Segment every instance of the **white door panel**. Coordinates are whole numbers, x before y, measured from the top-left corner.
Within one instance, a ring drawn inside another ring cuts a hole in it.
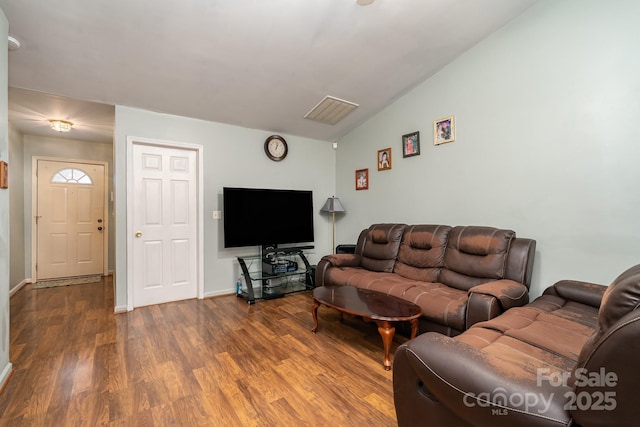
[[[36,273],[38,279],[47,279],[85,275],[100,274],[104,273],[104,233],[105,229],[104,214],[104,179],[105,165],[99,164],[45,160],[38,160],[37,165],[36,264],[37,268]]]
[[[197,297],[197,180],[196,151],[140,144],[133,144],[133,227],[133,261],[130,267],[133,271],[133,303],[135,307]],[[140,237],[134,237],[139,231]]]

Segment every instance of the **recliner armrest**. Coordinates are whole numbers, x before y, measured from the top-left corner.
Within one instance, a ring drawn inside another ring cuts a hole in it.
[[[345,267],[360,267],[362,257],[357,254],[334,254],[323,256],[317,265],[315,277],[315,286],[324,286],[325,274],[328,268]]]
[[[526,286],[515,281],[506,279],[504,279],[473,286],[468,292],[469,295],[467,304],[466,323],[467,329],[476,323],[489,320],[501,314],[510,308],[525,305],[529,299],[528,290]]]
[[[571,280],[561,280],[546,289],[543,293],[545,295],[554,295],[565,299],[599,308],[602,300],[603,295],[607,287],[602,285],[588,282]]]
[[[469,294],[481,294],[490,296],[495,298],[499,301],[503,311],[505,311],[512,307],[521,306],[528,302],[528,289],[523,284],[507,279],[502,279],[477,285],[469,289]]]
[[[325,260],[334,267],[359,267],[361,264],[362,256],[355,254],[335,254],[331,255],[327,255],[322,258],[322,260]]]
[[[570,418],[562,407],[567,403],[563,395],[571,389],[565,386],[554,387],[547,382],[537,385],[534,373],[530,375],[520,372],[516,374],[504,371],[505,367],[494,361],[481,351],[461,341],[436,333],[425,333],[400,346],[395,353],[393,371],[394,398],[399,426],[420,425],[459,425],[490,426],[537,425],[568,425]],[[535,401],[526,398],[529,394],[544,397]]]

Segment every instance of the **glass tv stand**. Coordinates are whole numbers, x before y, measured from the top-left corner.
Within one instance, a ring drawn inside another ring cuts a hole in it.
[[[246,299],[249,304],[254,304],[257,299],[269,299],[278,298],[290,293],[313,289],[312,269],[301,248],[278,248],[264,252],[260,255],[242,256],[237,257],[242,271],[243,283],[240,291],[237,296]]]

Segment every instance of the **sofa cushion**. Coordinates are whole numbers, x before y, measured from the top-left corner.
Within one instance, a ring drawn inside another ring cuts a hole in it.
[[[386,244],[389,242],[389,238],[387,230],[378,229],[374,229],[370,232],[369,236],[372,242],[378,244]]]
[[[372,272],[365,269],[357,269],[357,271],[352,270],[348,272],[350,275],[349,279],[345,282],[347,285],[365,289],[370,289],[375,284],[382,284],[388,287],[397,276],[392,273],[378,272]]]
[[[373,273],[359,267],[345,266],[328,269],[325,272],[324,281],[324,285],[346,285],[355,286],[354,283],[367,273],[371,274],[375,279],[377,273]]]
[[[373,272],[360,268],[345,267],[331,269],[328,273],[327,283],[338,283],[379,292],[390,295],[412,302],[421,307],[424,317],[432,322],[454,328],[461,331],[465,329],[468,293],[445,285],[441,283],[423,282],[405,278],[395,273]]]
[[[541,313],[530,325],[520,329],[513,329],[506,332],[505,335],[555,354],[560,355],[576,362],[581,348],[588,340],[593,332],[593,328],[550,314]]]
[[[361,266],[369,271],[386,272],[392,272],[395,262],[398,249],[404,229],[406,228],[406,224],[375,224],[369,227],[362,244],[362,257]]]
[[[461,331],[466,328],[466,313],[468,297],[468,293],[454,288],[449,287],[441,283],[417,282],[403,289],[396,287],[389,293],[412,302],[420,306],[423,312],[423,316],[429,320],[438,324],[447,326]]]
[[[490,329],[482,328],[471,328],[464,333],[455,337],[456,341],[469,345],[480,351],[483,356],[489,364],[495,366],[498,371],[507,372],[512,376],[520,376],[534,382],[539,368],[552,368],[553,372],[569,370],[576,361],[545,349],[511,337]]]
[[[396,263],[394,268],[394,272],[406,278],[428,282],[437,282],[439,276],[440,270],[444,264],[444,256],[447,240],[451,227],[444,225],[415,225],[409,226],[405,229],[399,249]]]
[[[491,227],[469,226],[458,226],[453,228],[449,234],[444,260],[444,267],[441,272],[439,281],[453,287],[463,290],[468,290],[474,286],[491,280],[502,279],[505,274],[507,257],[511,241],[515,236],[515,232],[511,230],[503,230]]]
[[[597,324],[597,308],[577,303],[550,295],[543,295],[526,306],[512,308],[496,318],[473,325],[470,329],[479,328],[491,329],[540,349],[560,356],[575,363],[578,359],[579,351],[590,338]]]

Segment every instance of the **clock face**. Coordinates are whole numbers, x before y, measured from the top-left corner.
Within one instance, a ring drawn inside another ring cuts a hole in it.
[[[280,136],[276,135],[272,135],[266,139],[264,147],[266,155],[272,160],[277,161],[283,160],[286,156],[288,152],[288,147],[286,141]]]

